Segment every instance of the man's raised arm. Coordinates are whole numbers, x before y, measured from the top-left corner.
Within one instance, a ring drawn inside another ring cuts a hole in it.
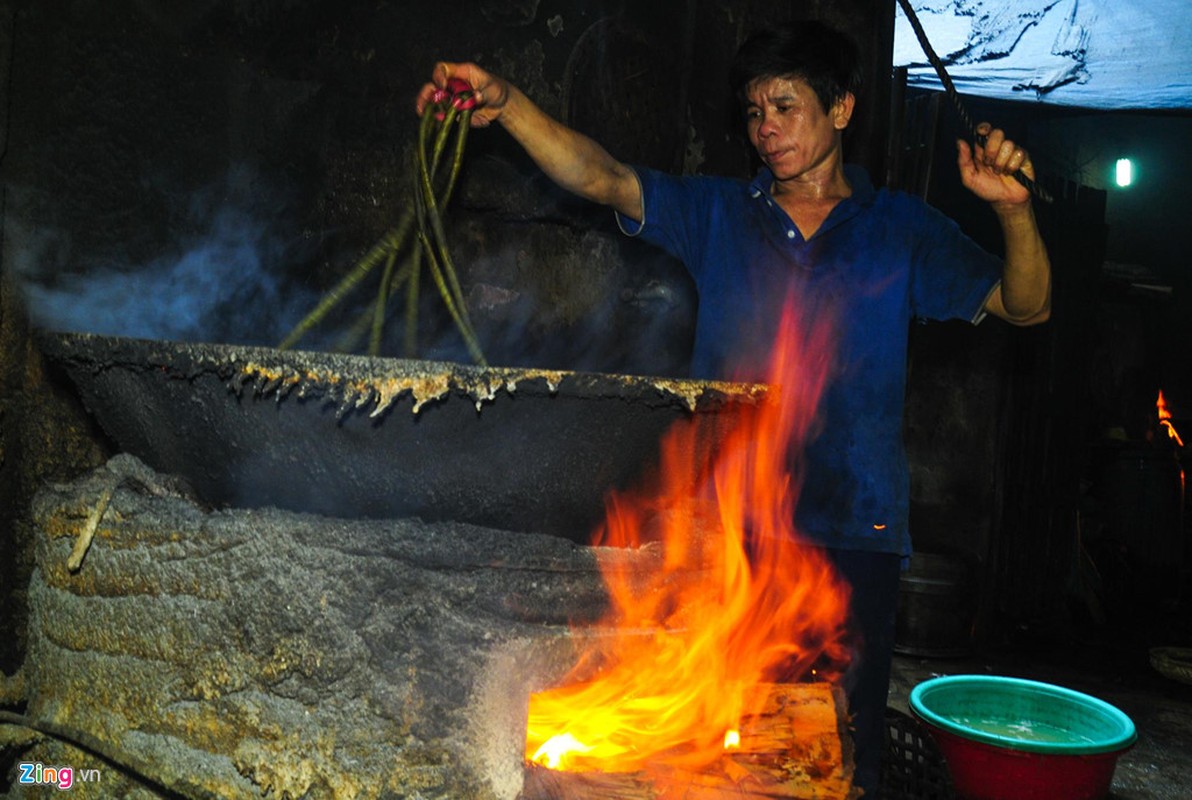
[[[1034,178],[1033,167],[1027,152],[986,123],[980,123],[977,133],[986,137],[982,145],[974,147],[963,141],[958,141],[958,161],[962,182],[973,193],[991,204],[1002,228],[1005,254],[1002,281],[988,299],[985,307],[988,312],[1015,325],[1032,325],[1046,321],[1050,316],[1051,272],[1049,258],[1035,219],[1028,190],[1013,178],[1013,173],[1020,169],[1029,177]]]
[[[548,177],[565,190],[589,200],[612,208],[624,216],[640,222],[642,218],[641,186],[633,170],[615,159],[597,142],[550,117],[514,85],[485,71],[474,64],[440,62],[434,68],[431,81],[422,88],[417,97],[416,110],[421,115],[436,90],[445,88],[449,79],[456,78],[467,82],[474,90],[477,103],[472,118],[473,127],[485,127],[497,120],[526,151]]]

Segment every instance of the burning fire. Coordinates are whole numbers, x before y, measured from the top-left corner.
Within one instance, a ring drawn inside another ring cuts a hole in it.
[[[594,636],[561,686],[531,696],[525,758],[549,768],[571,771],[633,772],[657,764],[698,770],[740,744],[741,720],[761,712],[762,684],[803,679],[820,667],[820,677],[844,666],[847,656],[844,641],[848,589],[820,550],[802,543],[792,523],[799,474],[792,474],[788,453],[800,453],[813,430],[816,407],[825,384],[833,352],[830,328],[823,319],[814,324],[798,319],[788,302],[768,370],[769,398],[747,412],[713,454],[708,452],[706,431],[695,418],[671,431],[663,442],[659,485],[655,490],[612,497],[599,543],[619,547],[660,547],[660,565],[650,572],[602,567],[611,607],[600,629],[612,634]]]
[[[1159,424],[1165,429],[1170,439],[1174,441],[1177,446],[1182,448],[1184,444],[1171,421],[1172,415],[1167,406],[1163,392],[1160,389],[1156,405]]]

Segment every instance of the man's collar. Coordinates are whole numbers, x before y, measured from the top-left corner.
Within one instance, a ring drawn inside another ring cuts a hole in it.
[[[844,164],[844,170],[846,179],[852,189],[851,199],[863,205],[871,205],[876,195],[876,191],[866,170],[858,164]]]
[[[844,164],[845,177],[853,191],[849,199],[864,205],[868,205],[872,203],[876,193],[868,174],[863,167],[853,164]],[[754,197],[760,194],[771,195],[771,188],[775,179],[773,173],[768,167],[762,166],[750,184],[750,192]]]

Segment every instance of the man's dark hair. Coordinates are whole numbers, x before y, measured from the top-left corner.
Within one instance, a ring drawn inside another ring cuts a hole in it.
[[[790,22],[751,34],[741,46],[730,68],[731,85],[742,105],[748,103],[746,93],[749,86],[758,79],[777,78],[803,79],[815,93],[826,114],[847,92],[857,96],[861,83],[859,50],[847,35],[819,21],[805,20]]]

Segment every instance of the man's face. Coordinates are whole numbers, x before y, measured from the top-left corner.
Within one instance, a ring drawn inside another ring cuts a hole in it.
[[[761,78],[750,84],[747,90],[746,122],[749,139],[763,161],[779,180],[798,177],[817,167],[824,165],[840,145],[840,133],[847,126],[852,108],[851,96],[845,101],[837,102],[826,114],[815,94],[804,80],[786,78]]]

